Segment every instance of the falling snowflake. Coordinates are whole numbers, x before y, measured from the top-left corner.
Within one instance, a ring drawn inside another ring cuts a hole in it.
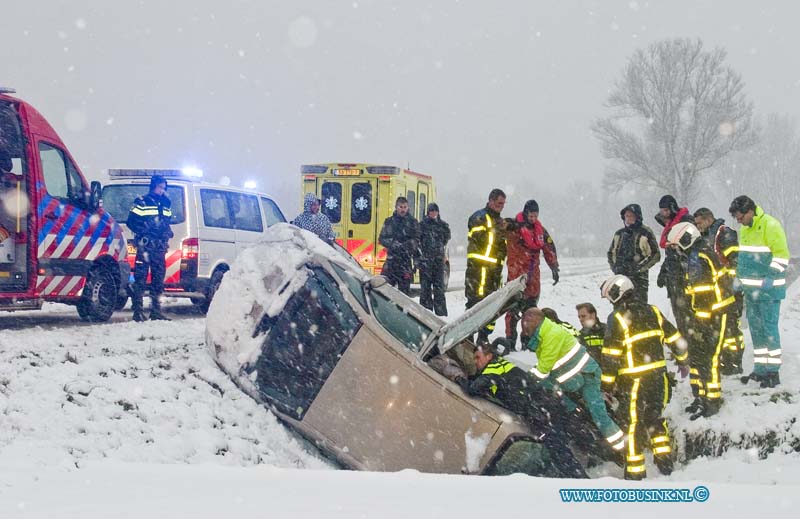
[[[339,204],[338,205],[338,200],[334,197],[329,197],[325,199],[325,205],[328,210],[333,210],[337,208]]]
[[[369,201],[364,197],[362,196],[355,200],[355,206],[358,210],[362,211],[367,209],[369,205]]]

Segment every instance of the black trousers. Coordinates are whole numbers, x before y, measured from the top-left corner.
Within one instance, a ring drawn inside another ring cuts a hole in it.
[[[468,259],[465,277],[465,283],[466,309],[470,308],[501,287],[502,283],[502,270],[503,266],[501,263],[493,264],[472,259]],[[494,330],[495,326],[495,322],[490,322],[479,331],[479,337],[488,337]]]
[[[648,303],[649,279],[649,275],[645,272],[644,274],[633,274],[628,276],[631,280],[634,286],[634,290],[633,293],[635,298],[644,303]]]
[[[388,259],[384,265],[381,274],[388,279],[389,284],[396,287],[406,295],[410,295],[410,287],[413,276],[412,263],[411,259],[393,258]]]
[[[145,247],[138,247],[135,260],[134,273],[134,281],[132,291],[132,306],[134,311],[141,311],[143,307],[143,297],[149,272],[151,277],[150,290],[152,309],[160,309],[159,295],[163,292],[165,272],[166,272],[165,257],[166,251],[159,249],[149,249]]]
[[[627,428],[628,443],[626,449],[625,475],[627,479],[641,479],[646,476],[645,467],[644,448],[648,443],[655,457],[667,457],[671,455],[671,447],[668,428],[665,420],[662,415],[667,403],[669,392],[669,384],[666,374],[666,369],[662,368],[643,373],[639,376],[624,375],[617,378],[617,390],[620,406],[616,417],[623,431]]]
[[[420,304],[424,307],[435,312],[436,315],[443,316],[447,316],[444,281],[444,260],[425,260],[420,263],[420,283],[421,287],[420,296]]]
[[[688,336],[689,348],[690,382],[694,396],[717,401],[721,398],[720,357],[725,344],[726,334],[728,327],[728,313],[715,314],[709,319],[696,319],[691,328],[691,332]]]

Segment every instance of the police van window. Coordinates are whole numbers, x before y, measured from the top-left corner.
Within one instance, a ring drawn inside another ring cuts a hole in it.
[[[277,223],[284,222],[286,221],[283,214],[275,202],[267,198],[263,197],[261,199],[262,208],[266,219],[267,225],[269,227]]]
[[[427,199],[425,193],[420,193],[419,198],[419,220],[421,221],[428,215],[426,214],[427,208]]]
[[[262,347],[262,352],[256,364],[258,390],[282,411],[300,420],[312,403],[360,327],[361,323],[353,310],[344,298],[335,280],[324,270],[315,267],[308,270],[309,276],[304,286],[295,293],[271,326]]]
[[[333,224],[341,222],[342,185],[337,182],[324,182],[321,191],[322,197],[321,195],[322,205],[321,210],[329,219]]]
[[[408,214],[412,216],[416,215],[416,193],[412,190],[407,191],[407,195],[409,210]]]
[[[242,193],[228,192],[230,207],[232,208],[234,216],[235,228],[239,230],[258,232],[263,232],[263,226],[260,208],[257,196]]]
[[[369,224],[371,221],[372,205],[372,185],[369,183],[363,183],[359,182],[352,185],[351,190],[351,222],[355,224]]]
[[[102,196],[104,210],[111,214],[117,223],[127,223],[128,214],[134,200],[139,196],[146,194],[148,190],[148,184],[108,184],[103,187]],[[171,203],[172,216],[169,224],[178,224],[185,221],[184,188],[180,186],[168,184],[166,193]]]
[[[61,151],[53,146],[40,142],[38,146],[45,186],[47,192],[50,196],[64,199],[68,198],[69,190],[66,165]]]
[[[205,226],[232,229],[234,228],[228,203],[228,199],[226,192],[208,189],[201,189],[200,191],[204,222]]]

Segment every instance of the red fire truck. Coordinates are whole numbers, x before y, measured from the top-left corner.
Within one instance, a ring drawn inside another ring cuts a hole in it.
[[[99,181],[88,184],[65,145],[45,118],[29,104],[13,96],[14,90],[0,87],[0,311],[40,309],[44,300],[75,305],[81,318],[90,321],[107,321],[120,301],[124,301],[130,268],[125,260],[126,247],[121,228],[102,207],[100,199],[101,187]]]

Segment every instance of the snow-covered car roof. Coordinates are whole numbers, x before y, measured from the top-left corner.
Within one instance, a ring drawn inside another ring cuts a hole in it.
[[[366,280],[369,274],[341,252],[325,243],[312,233],[283,222],[270,227],[258,243],[242,251],[227,273],[209,308],[206,326],[207,343],[214,349],[211,353],[228,373],[238,373],[242,366],[255,362],[260,354],[263,335],[252,336],[264,315],[271,317],[277,316],[295,292],[305,284],[308,278],[308,271],[302,267],[316,258],[323,258],[342,267],[358,279]]]

